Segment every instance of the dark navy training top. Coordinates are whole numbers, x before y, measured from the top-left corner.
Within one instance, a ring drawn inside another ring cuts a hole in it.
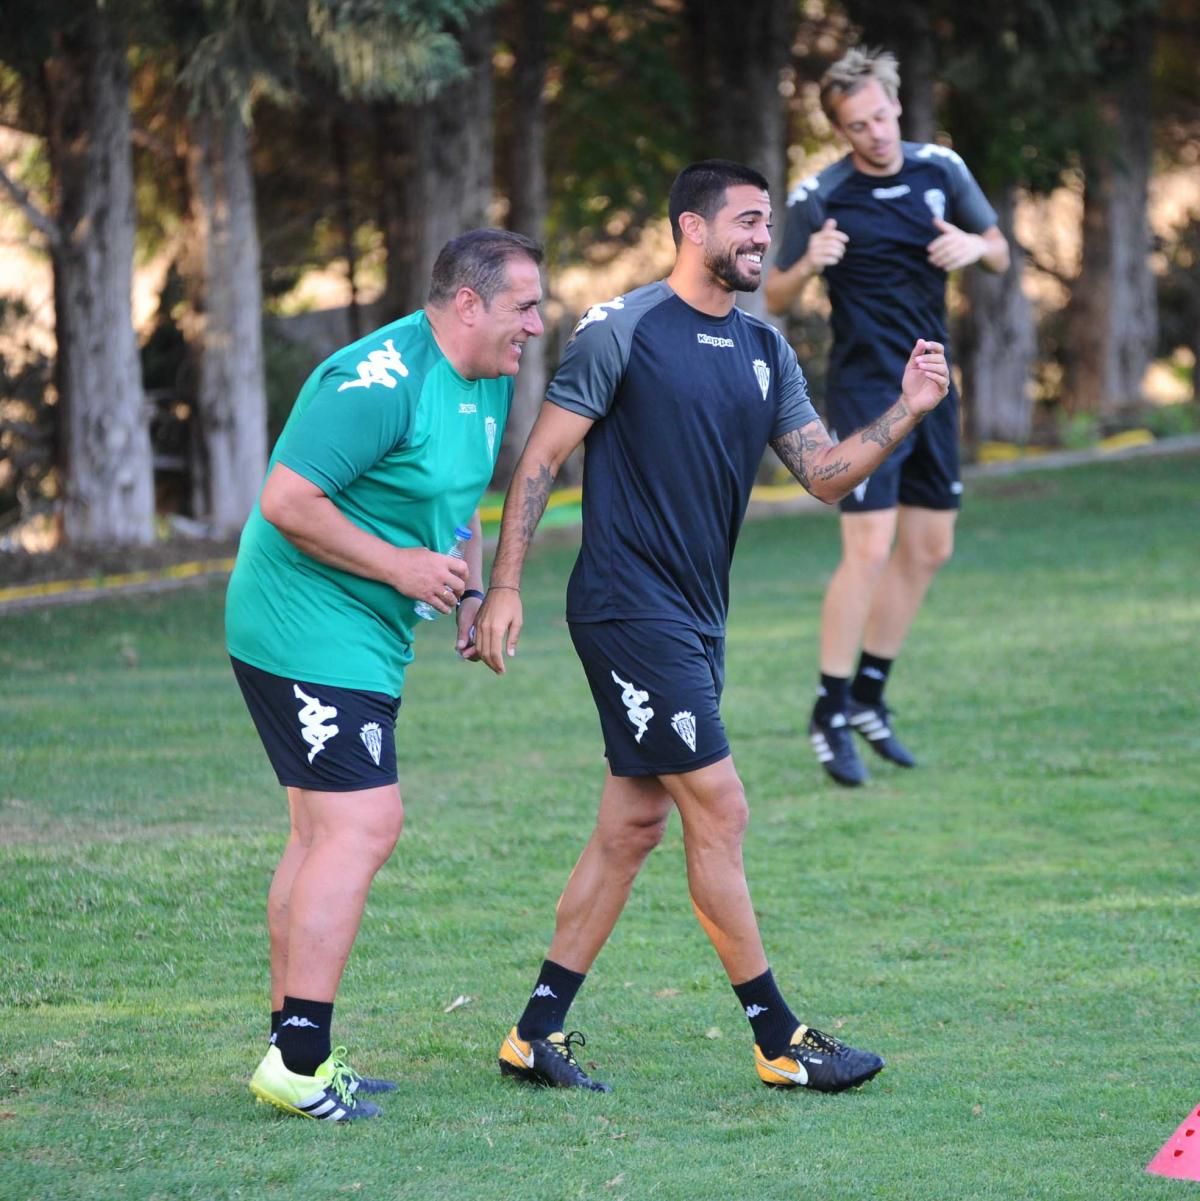
[[[770,440],[817,420],[796,355],[774,327],[736,308],[717,319],[690,307],[661,280],[589,309],[578,324],[546,394],[551,403],[595,420],[585,440],[582,545],[567,590],[567,620],[582,622],[622,619],[679,620],[712,637],[725,633],[730,563],[759,463]]]
[[[942,233],[933,223],[935,216],[971,233],[981,233],[996,223],[996,215],[961,158],[944,146],[903,142],[903,167],[890,177],[859,173],[849,155],[797,186],[788,197],[785,230],[776,266],[784,270],[802,258],[811,235],[831,216],[849,239],[843,259],[823,271],[831,300],[833,339],[826,390],[829,400],[877,398],[890,405],[898,393],[903,372],[915,340],[920,337],[946,342],[945,272],[929,263],[926,246]]]

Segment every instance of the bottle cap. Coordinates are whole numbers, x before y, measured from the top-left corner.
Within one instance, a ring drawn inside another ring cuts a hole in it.
[[[472,537],[472,533],[469,528],[462,526],[455,527],[455,537],[457,541],[470,541]]]

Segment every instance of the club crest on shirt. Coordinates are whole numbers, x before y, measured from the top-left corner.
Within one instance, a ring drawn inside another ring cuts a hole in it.
[[[924,191],[924,199],[935,219],[943,220],[945,216],[946,200],[945,194],[942,190],[934,188]]]
[[[760,359],[754,359],[752,365],[757,380],[764,400],[766,400],[770,383],[770,370],[764,361]]]
[[[497,424],[494,417],[489,416],[485,418],[485,431],[487,442],[489,456],[494,458],[495,444],[497,429]]]

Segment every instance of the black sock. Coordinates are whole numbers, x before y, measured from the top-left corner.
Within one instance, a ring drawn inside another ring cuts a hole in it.
[[[288,1070],[299,1075],[312,1076],[317,1066],[329,1057],[331,1050],[330,1028],[333,1010],[333,1002],[321,1002],[285,996],[275,1043]]]
[[[844,713],[847,706],[849,681],[847,677],[830,676],[823,673],[820,676],[820,684],[817,691],[817,699],[813,713],[814,717],[824,721],[835,714]]]
[[[568,969],[547,959],[543,963],[537,982],[517,1026],[518,1036],[524,1040],[545,1038],[548,1034],[562,1030],[566,1014],[586,976]]]
[[[863,651],[860,657],[857,673],[850,688],[850,694],[857,701],[863,704],[875,706],[880,704],[889,673],[894,660],[880,657]]]
[[[766,1059],[773,1059],[783,1054],[800,1023],[784,1000],[774,980],[772,971],[768,968],[766,972],[751,980],[732,986],[750,1022],[756,1043]]]
[[[277,1036],[282,1014],[282,1009],[271,1011],[270,1026],[270,1043],[273,1044],[277,1041]]]

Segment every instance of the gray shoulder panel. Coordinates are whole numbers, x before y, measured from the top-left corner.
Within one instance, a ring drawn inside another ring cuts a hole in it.
[[[665,282],[657,281],[610,300],[592,306],[581,317],[565,349],[559,366],[547,390],[547,400],[580,415],[598,419],[608,412],[625,371],[635,330],[646,313],[674,295]]]

